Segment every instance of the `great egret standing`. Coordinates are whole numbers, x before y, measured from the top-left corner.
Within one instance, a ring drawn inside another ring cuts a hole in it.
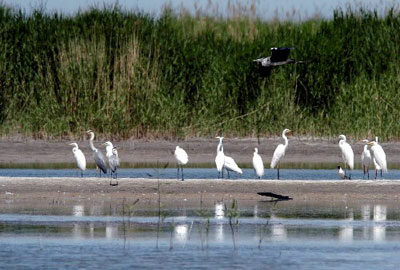
[[[367,174],[369,180],[369,167],[372,159],[370,151],[368,148],[368,146],[369,140],[365,139],[360,141],[365,143],[363,151],[361,156],[361,160],[363,167],[363,176],[365,179],[365,174]]]
[[[387,172],[387,166],[386,155],[383,149],[377,142],[373,141],[368,143],[370,146],[372,155],[376,162],[380,167],[382,172]],[[375,179],[377,178],[377,170],[376,172]]]
[[[107,169],[104,157],[102,153],[98,149],[94,147],[93,141],[95,136],[93,131],[92,130],[88,130],[87,133],[90,134],[90,138],[89,141],[91,150],[92,148],[93,153],[93,157],[95,161],[96,165],[99,170],[99,174],[101,178],[101,172],[104,172],[102,173],[107,174]]]
[[[286,150],[288,146],[288,139],[286,135],[287,134],[291,132],[292,131],[288,129],[284,129],[282,133],[282,138],[283,138],[285,143],[283,144],[279,144],[276,148],[273,154],[273,155],[270,166],[272,170],[273,169],[276,167],[277,167],[277,178],[279,181],[280,177],[279,172],[280,165],[280,161],[285,155]]]
[[[221,173],[222,171],[222,179],[223,177],[223,168],[225,156],[224,157],[223,146],[222,139],[223,141],[224,137],[220,137],[218,136],[215,138],[219,139],[219,143],[217,147],[217,154],[215,160],[216,165],[218,173],[218,178],[220,178],[221,177]]]
[[[351,171],[352,170],[354,169],[354,153],[351,147],[346,141],[346,136],[344,135],[340,135],[339,138],[339,146],[341,150],[342,154],[342,158],[344,162],[345,176],[346,174],[346,165],[348,165]],[[351,173],[350,171],[348,178],[349,179],[351,179]]]
[[[264,165],[261,157],[258,153],[258,148],[255,148],[254,154],[253,155],[253,159],[252,161],[255,172],[255,176],[257,176],[260,180],[264,174]]]
[[[182,177],[182,181],[184,181],[183,165],[186,165],[188,162],[188,155],[185,150],[181,148],[178,146],[177,145],[174,154],[175,158],[177,161],[177,179],[179,179],[179,166],[181,167]]]
[[[111,151],[112,154],[108,159],[110,171],[110,185],[114,186],[118,185],[117,174],[117,170],[120,164],[118,153],[116,147],[113,147]],[[112,180],[114,177],[115,175],[116,183],[117,184],[112,184]]]
[[[382,178],[382,169],[379,164],[378,164],[376,160],[373,156],[372,154],[372,159],[374,164],[375,170],[375,179],[377,178],[378,172],[379,170]],[[378,138],[377,135],[375,138],[375,142],[379,144]]]
[[[76,142],[68,144],[74,146],[72,150],[74,156],[76,161],[77,165],[81,171],[81,177],[83,177],[83,172],[86,168],[86,159],[82,151],[78,148],[78,144]]]
[[[218,172],[220,173],[220,167],[222,172],[222,178],[223,176],[223,169],[226,169],[228,176],[228,178],[230,178],[229,171],[233,171],[239,174],[242,174],[242,171],[238,166],[232,157],[226,156],[223,151],[223,148],[222,141],[224,137],[216,137],[220,140],[217,149],[217,154],[215,162],[216,162]],[[222,168],[221,166],[222,163]]]

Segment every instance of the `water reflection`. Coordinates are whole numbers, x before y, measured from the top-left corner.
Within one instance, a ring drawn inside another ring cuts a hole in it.
[[[271,239],[275,241],[283,241],[287,239],[287,230],[283,224],[279,224],[279,218],[276,217],[275,214],[271,214],[270,220],[272,224],[271,227]]]
[[[224,217],[224,206],[223,202],[217,202],[215,205],[215,218],[218,219],[223,219]]]
[[[384,205],[375,205],[374,208],[374,221],[379,223],[380,224],[375,224],[373,228],[373,237],[374,241],[384,241],[386,237],[386,229],[384,225],[380,223],[386,221],[387,215],[387,207]]]
[[[342,241],[347,242],[351,242],[353,239],[354,232],[354,228],[352,223],[354,220],[354,213],[353,209],[349,209],[346,213],[346,218],[344,219],[345,223],[349,223],[342,226],[341,227],[339,231],[339,239]]]
[[[188,237],[189,225],[187,224],[179,224],[174,227],[174,237],[177,242],[184,243],[186,242]]]
[[[114,224],[106,224],[105,233],[105,237],[108,239],[117,238],[118,236],[118,226]]]
[[[84,216],[84,206],[82,205],[77,205],[73,206],[72,214],[73,216],[80,217]]]

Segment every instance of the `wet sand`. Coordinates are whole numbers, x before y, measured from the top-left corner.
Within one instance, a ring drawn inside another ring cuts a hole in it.
[[[190,163],[214,163],[216,148],[218,143],[217,139],[191,138],[183,141],[153,140],[131,140],[114,142],[119,148],[119,153],[122,162],[131,163],[175,163],[173,152],[177,144],[183,147],[188,153]],[[75,163],[71,151],[72,147],[67,144],[72,141],[51,141],[24,139],[15,139],[0,139],[0,164],[17,163]],[[288,163],[342,163],[341,154],[336,138],[327,139],[317,138],[296,137],[292,136],[289,142],[289,146],[284,161]],[[258,140],[254,138],[225,138],[224,147],[225,154],[233,157],[237,162],[250,164],[255,147],[259,147],[259,152],[263,158],[264,162],[268,164],[277,145],[283,141],[281,137],[266,138],[262,137]],[[386,152],[389,163],[400,163],[400,142],[380,142]],[[355,161],[359,164],[363,144],[356,141],[349,140],[355,153]],[[89,163],[92,163],[91,151],[87,141],[77,141]],[[103,143],[106,139],[95,140],[95,146],[104,151]]]
[[[189,207],[198,207],[201,200],[206,207],[211,207],[218,201],[228,201],[232,199],[237,199],[241,206],[252,205],[259,201],[267,201],[272,198],[259,196],[256,192],[271,192],[291,197],[293,200],[282,203],[294,205],[308,205],[325,207],[331,205],[356,206],[368,203],[381,203],[387,205],[398,205],[400,201],[400,181],[386,180],[345,180],[324,181],[284,180],[229,180],[211,179],[207,180],[189,179],[184,181],[172,180],[140,179],[127,178],[119,179],[119,186],[110,186],[107,179],[93,178],[20,178],[0,177],[0,200],[3,210],[11,205],[28,208],[35,206],[39,209],[45,207],[51,208],[56,204],[70,205],[81,204],[95,204],[107,202],[118,203],[125,201],[129,203],[139,199],[138,208],[154,208],[158,203],[159,194],[164,207],[178,208],[182,206]]]

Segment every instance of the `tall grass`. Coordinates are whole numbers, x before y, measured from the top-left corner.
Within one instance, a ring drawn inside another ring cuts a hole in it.
[[[3,135],[17,132],[36,137],[80,136],[81,132],[90,128],[105,135],[123,138],[134,137],[171,137],[224,135],[237,136],[251,136],[280,133],[285,126],[301,134],[330,136],[342,133],[358,137],[378,135],[383,138],[394,139],[399,137],[400,72],[400,15],[392,9],[382,18],[375,12],[362,9],[344,12],[338,9],[331,20],[310,20],[303,22],[266,22],[253,18],[239,16],[232,18],[180,15],[166,9],[159,18],[137,12],[124,12],[117,7],[91,10],[66,17],[37,10],[30,15],[0,5],[0,131]],[[274,69],[268,79],[260,77],[252,59],[270,54],[269,48],[275,46],[294,46],[291,57],[308,62],[303,65],[288,65]]]

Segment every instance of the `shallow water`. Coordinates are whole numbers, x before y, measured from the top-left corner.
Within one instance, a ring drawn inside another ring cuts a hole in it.
[[[80,171],[73,169],[0,169],[0,176],[13,177],[80,177]],[[285,180],[295,179],[298,180],[337,180],[338,178],[337,170],[329,170],[323,169],[319,170],[309,169],[280,169],[280,179]],[[172,179],[176,178],[177,174],[177,170],[173,168],[161,169],[144,168],[142,169],[118,169],[118,178],[149,178]],[[216,169],[212,168],[187,168],[183,170],[185,179],[211,179],[219,177]],[[233,179],[254,179],[254,171],[251,169],[244,169],[242,175],[230,172],[230,177]],[[400,179],[400,170],[390,170],[389,172],[384,174],[384,179]],[[263,179],[276,179],[276,170],[266,169]],[[363,179],[363,173],[359,170],[355,170],[351,173],[352,179]],[[93,177],[96,175],[96,171],[92,169],[84,172],[84,177]],[[373,179],[375,171],[371,170],[370,173],[370,178]],[[225,179],[227,176],[226,171],[224,175]],[[377,179],[381,179],[380,174]]]
[[[97,206],[75,205],[71,207],[59,206],[66,208],[63,215],[25,214],[0,212],[0,250],[1,266],[7,269],[14,267],[33,269],[52,268],[122,268],[150,268],[173,269],[180,268],[201,269],[205,268],[222,269],[286,269],[290,268],[301,269],[397,269],[400,262],[400,209],[382,204],[366,204],[356,209],[350,208],[333,208],[329,210],[318,208],[308,210],[314,213],[312,217],[304,218],[306,211],[295,207],[288,207],[295,202],[287,202],[276,205],[257,202],[253,208],[235,210],[218,202],[212,208],[169,211],[159,217],[157,209],[143,216],[138,209],[132,217],[118,212],[111,215],[108,211]],[[233,220],[231,227],[228,213],[238,214],[237,223]]]

